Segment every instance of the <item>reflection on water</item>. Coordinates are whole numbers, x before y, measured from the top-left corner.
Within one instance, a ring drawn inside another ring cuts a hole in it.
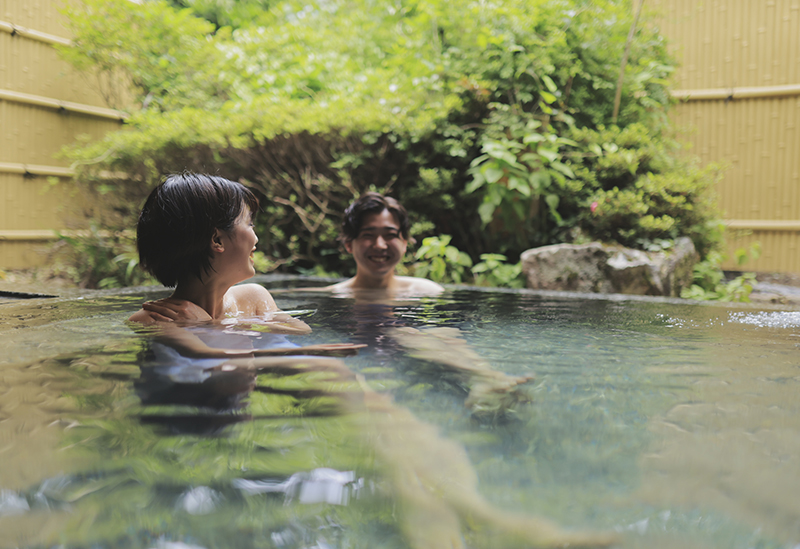
[[[748,313],[738,312],[736,313],[731,313],[730,318],[732,322],[737,322],[761,327],[782,328],[793,328],[800,327],[800,313],[796,312],[770,312]]]
[[[297,344],[352,340],[370,345],[358,356],[344,361],[377,391],[392,394],[396,403],[466,452],[481,493],[496,508],[545,516],[571,528],[621,531],[623,547],[795,548],[800,542],[800,374],[797,357],[797,313],[777,310],[737,309],[642,301],[570,300],[526,293],[456,292],[443,298],[357,307],[350,301],[316,294],[284,294],[277,299],[284,309],[304,310],[314,334],[289,338]],[[123,322],[144,297],[99,295],[78,300],[35,300],[0,305],[0,334],[5,340],[0,372],[0,547],[407,547],[381,451],[423,453],[424,447],[401,448],[396,436],[382,446],[342,409],[341,397],[353,389],[309,374],[221,372],[197,383],[180,384],[159,374],[145,338],[136,337]],[[477,421],[465,407],[470,386],[445,363],[409,350],[395,330],[455,329],[471,352],[504,376],[537,376],[526,389],[533,402],[519,404],[501,421]],[[468,545],[504,548],[489,535],[466,531]]]
[[[708,360],[694,367],[674,366],[673,373],[686,379],[688,387],[685,395],[648,425],[654,440],[648,453],[642,456],[643,480],[641,493],[644,498],[684,506],[701,504],[752,526],[751,545],[758,545],[760,531],[773,532],[793,548],[800,539],[800,379],[796,338],[797,314],[784,312],[734,313],[711,332],[720,336],[704,350]],[[722,525],[708,524],[706,529],[724,532]]]
[[[232,483],[235,487],[250,495],[279,492],[285,494],[287,504],[295,500],[303,504],[324,503],[343,505],[347,505],[352,497],[357,497],[360,491],[364,489],[365,483],[363,477],[357,480],[353,471],[342,472],[327,468],[319,468],[306,473],[295,473],[285,480],[280,481],[270,480],[257,480],[237,479]]]

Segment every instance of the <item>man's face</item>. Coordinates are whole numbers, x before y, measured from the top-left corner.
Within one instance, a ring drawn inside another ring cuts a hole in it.
[[[358,273],[378,277],[382,277],[392,273],[395,267],[403,258],[406,252],[407,242],[401,233],[399,225],[393,214],[385,208],[382,212],[367,214],[364,218],[357,237],[345,244],[347,251],[353,255],[357,265]]]

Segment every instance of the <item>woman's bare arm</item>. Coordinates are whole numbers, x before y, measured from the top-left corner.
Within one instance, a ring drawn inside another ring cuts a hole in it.
[[[347,343],[321,344],[290,348],[252,349],[235,349],[211,347],[182,326],[188,323],[200,322],[205,323],[212,320],[206,311],[189,301],[171,298],[144,303],[143,309],[131,316],[129,320],[145,326],[155,326],[156,336],[161,342],[174,348],[182,355],[194,358],[233,358],[238,357],[308,355],[333,356],[348,356],[356,354],[364,346]],[[308,334],[312,329],[304,322],[280,310],[267,290],[258,285],[249,284],[236,287],[231,296],[233,306],[237,309],[231,313],[239,313],[254,318],[247,321],[251,323],[258,322],[259,331],[281,334]]]
[[[198,337],[185,328],[172,322],[155,322],[148,325],[156,330],[151,332],[160,342],[177,350],[181,355],[192,358],[247,358],[258,357],[303,355],[334,356],[343,357],[357,354],[358,350],[366,346],[362,344],[339,343],[329,344],[318,344],[300,347],[257,349],[239,349],[216,347],[209,346]]]
[[[239,315],[262,320],[264,329],[270,333],[289,334],[304,334],[311,333],[311,328],[304,322],[280,310],[269,292],[260,285],[251,284],[232,287],[229,291],[230,310],[225,312],[231,315]],[[134,314],[129,320],[145,325],[149,325],[155,322],[204,322],[213,320],[205,310],[192,302],[187,300],[169,297],[153,301],[145,302],[142,306],[142,310]]]

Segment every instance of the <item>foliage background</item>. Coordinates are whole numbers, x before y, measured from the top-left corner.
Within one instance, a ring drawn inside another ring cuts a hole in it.
[[[261,194],[264,211],[259,232],[265,269],[321,274],[348,274],[353,267],[335,243],[342,210],[365,189],[387,192],[400,199],[411,213],[416,239],[446,235],[450,244],[477,262],[482,254],[502,254],[513,263],[524,249],[547,244],[602,239],[650,249],[681,235],[690,235],[703,256],[717,247],[721,238],[712,192],[716,168],[700,169],[682,155],[668,125],[669,80],[674,64],[656,27],[646,21],[638,26],[625,70],[621,112],[612,124],[613,97],[633,10],[629,2],[617,0],[508,0],[503,2],[427,0],[238,0],[152,0],[136,5],[124,0],[83,0],[67,9],[75,46],[60,50],[66,59],[95,76],[111,105],[132,113],[126,127],[98,142],[84,141],[66,151],[78,172],[77,181],[89,192],[102,194],[107,208],[91,214],[103,226],[115,231],[131,227],[146,193],[167,174],[188,170],[214,173],[249,184]],[[133,90],[133,101],[119,89]]]

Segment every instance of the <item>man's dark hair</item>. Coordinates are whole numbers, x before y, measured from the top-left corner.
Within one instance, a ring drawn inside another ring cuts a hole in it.
[[[409,240],[410,230],[410,223],[407,212],[403,206],[395,199],[376,192],[367,192],[354,201],[345,211],[342,223],[342,233],[340,240],[347,242],[354,240],[358,235],[365,217],[370,214],[378,214],[387,209],[395,218],[399,226],[400,232],[404,239]]]
[[[137,246],[141,266],[156,277],[164,286],[172,287],[192,276],[200,278],[211,270],[211,252],[210,245],[215,229],[230,231],[245,207],[254,215],[258,209],[258,199],[245,185],[216,176],[190,173],[169,176],[150,193],[139,216],[137,227]]]

